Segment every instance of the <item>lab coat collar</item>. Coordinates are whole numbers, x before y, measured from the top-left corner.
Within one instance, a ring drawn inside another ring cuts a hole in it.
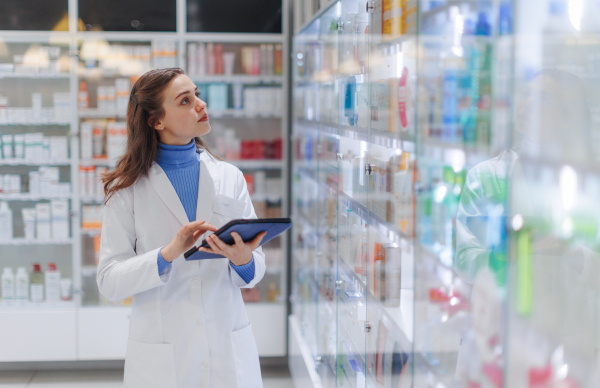
[[[198,196],[196,214],[196,220],[204,220],[210,223],[214,201],[219,184],[219,178],[217,169],[215,163],[207,157],[206,152],[202,152],[200,156],[200,169],[198,187]],[[176,217],[183,226],[189,223],[185,210],[175,190],[163,169],[155,162],[149,172],[149,180],[152,186],[163,202]]]

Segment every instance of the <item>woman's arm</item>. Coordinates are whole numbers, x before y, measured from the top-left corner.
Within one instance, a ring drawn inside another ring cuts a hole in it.
[[[114,194],[105,206],[103,218],[99,265],[97,275],[97,283],[101,294],[110,301],[117,301],[164,284],[170,280],[170,272],[159,277],[157,259],[159,248],[138,256],[135,251],[136,239],[135,224],[133,210],[133,201],[129,190],[123,189]]]

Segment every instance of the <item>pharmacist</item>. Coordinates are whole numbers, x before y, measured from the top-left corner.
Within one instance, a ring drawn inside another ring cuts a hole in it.
[[[243,302],[240,288],[251,288],[261,280],[265,271],[264,255],[259,247],[263,234],[246,244],[235,234],[236,245],[226,245],[211,233],[231,219],[256,217],[242,173],[235,167],[216,158],[201,137],[211,131],[205,104],[200,98],[196,86],[179,68],[152,70],[139,78],[132,88],[127,111],[128,147],[114,170],[103,177],[106,196],[97,282],[101,294],[109,300],[116,301],[133,296],[133,301],[125,363],[125,387],[203,387],[209,388],[230,387],[249,388],[262,386],[258,354],[250,323]],[[226,259],[185,261],[182,254],[205,236],[211,248],[202,250],[223,255]]]

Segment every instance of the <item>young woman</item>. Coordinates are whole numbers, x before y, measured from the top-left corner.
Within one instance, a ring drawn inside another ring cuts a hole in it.
[[[228,246],[212,233],[229,220],[239,218],[256,218],[243,175],[237,168],[214,157],[201,137],[210,131],[206,103],[199,98],[198,89],[180,68],[152,70],[139,78],[132,88],[127,113],[128,138],[126,152],[119,160],[114,171],[103,178],[106,195],[97,283],[101,294],[109,300],[116,301],[133,295],[133,302],[125,364],[125,386],[130,387],[215,387],[263,387],[256,345],[239,288],[251,288],[261,280],[265,271],[264,255],[259,245],[264,233],[246,244],[234,233],[235,245]],[[186,262],[182,254],[207,235],[210,248],[201,250],[220,254],[226,258]]]

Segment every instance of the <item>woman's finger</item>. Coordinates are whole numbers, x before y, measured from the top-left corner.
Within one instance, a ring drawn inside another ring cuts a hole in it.
[[[236,232],[232,232],[231,235],[233,238],[236,244],[237,247],[238,245],[238,248],[242,248],[244,247],[244,243],[240,235]]]
[[[259,247],[262,240],[266,234],[266,232],[261,232],[260,234],[249,243],[253,250],[257,249]]]
[[[212,234],[210,237],[209,235],[206,239],[207,242],[211,248],[215,253],[221,254],[220,250],[212,239]]]
[[[205,252],[213,254],[218,254],[212,250],[213,249],[202,247],[201,247],[197,250],[200,251]]]
[[[225,243],[217,236],[213,234],[214,235],[211,235],[213,241],[217,246],[220,249],[224,252],[228,252],[231,247],[231,246]]]

